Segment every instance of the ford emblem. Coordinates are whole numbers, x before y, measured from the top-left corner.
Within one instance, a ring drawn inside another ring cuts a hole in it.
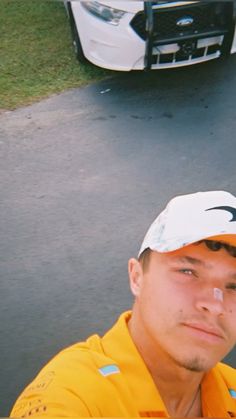
[[[187,16],[183,17],[178,20],[177,19],[176,25],[180,27],[184,27],[192,25],[192,24],[194,21],[194,19],[190,16]]]

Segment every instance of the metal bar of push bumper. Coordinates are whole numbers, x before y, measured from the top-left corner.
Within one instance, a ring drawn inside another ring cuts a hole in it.
[[[185,40],[192,40],[196,39],[198,40],[203,39],[220,36],[224,35],[229,31],[225,30],[218,31],[220,30],[216,31],[214,31],[198,34],[186,35],[179,37],[181,36],[178,36],[170,38],[163,39],[159,41],[157,40],[154,41],[154,46],[159,46],[174,43],[178,43]]]
[[[146,28],[146,34],[147,34],[146,38],[145,53],[144,62],[145,70],[150,70],[152,65],[152,58],[153,38],[153,27],[154,29],[153,13],[152,2],[148,1],[144,1],[145,22]]]

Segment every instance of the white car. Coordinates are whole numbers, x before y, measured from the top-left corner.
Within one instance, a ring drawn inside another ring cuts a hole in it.
[[[236,52],[236,34],[235,29],[236,1],[170,1],[102,0],[97,1],[65,0],[71,27],[76,54],[79,61],[87,60],[96,65],[107,69],[123,71],[179,67],[203,62],[217,58],[224,55]]]

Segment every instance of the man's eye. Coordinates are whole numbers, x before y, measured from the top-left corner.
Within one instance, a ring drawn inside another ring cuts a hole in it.
[[[231,290],[236,291],[236,283],[231,283],[233,284],[228,284],[226,287],[226,288]]]
[[[188,275],[193,275],[194,274],[193,270],[189,269],[180,269],[180,272],[185,274]]]

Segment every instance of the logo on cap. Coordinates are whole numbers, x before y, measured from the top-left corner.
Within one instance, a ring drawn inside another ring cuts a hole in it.
[[[223,210],[228,212],[232,214],[232,218],[233,219],[229,220],[229,222],[236,221],[236,208],[229,206],[219,206],[217,207],[210,208],[205,210],[207,211],[214,210]]]

